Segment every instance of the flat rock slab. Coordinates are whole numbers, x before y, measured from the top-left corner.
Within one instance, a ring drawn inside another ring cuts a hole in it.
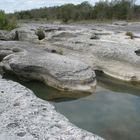
[[[99,137],[84,130],[80,129],[69,122],[67,118],[66,118],[62,115],[56,112],[54,106],[49,103],[38,98],[28,89],[15,82],[9,81],[2,79],[0,79],[0,139],[3,140],[18,140],[22,139],[23,140],[42,140],[46,139],[51,140],[103,140],[103,139]]]

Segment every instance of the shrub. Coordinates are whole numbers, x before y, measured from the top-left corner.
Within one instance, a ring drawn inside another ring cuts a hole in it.
[[[125,35],[130,37],[132,40],[134,37],[134,36],[132,32],[126,32],[126,34]]]
[[[61,47],[58,51],[58,54],[63,55],[64,53],[64,51]]]
[[[8,23],[6,17],[6,16],[3,11],[0,11],[0,29],[4,29],[5,25],[6,27]]]
[[[16,19],[17,18],[13,17],[8,18],[4,12],[5,11],[0,11],[0,29],[5,30],[11,30],[17,27]]]
[[[6,28],[8,29],[6,30],[11,30],[16,28],[17,26],[16,18],[15,17],[11,17],[9,21],[8,19],[8,24]]]
[[[41,40],[45,38],[45,34],[43,30],[42,29],[38,29],[36,32],[36,36],[37,35],[39,40]]]

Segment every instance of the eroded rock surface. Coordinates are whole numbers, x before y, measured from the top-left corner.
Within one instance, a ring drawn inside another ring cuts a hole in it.
[[[140,24],[135,23],[125,24],[114,24],[87,25],[75,26],[59,25],[33,24],[25,25],[11,32],[3,31],[0,32],[0,58],[0,69],[3,68],[3,70],[14,73],[20,77],[39,80],[58,89],[64,90],[93,92],[96,83],[94,70],[99,70],[111,76],[122,80],[140,82],[140,58],[139,54],[140,46],[140,41],[138,32],[140,31]],[[32,93],[32,92],[16,83],[0,79],[0,123],[1,121],[0,130],[0,138],[3,139],[34,139],[76,139],[84,139],[95,140],[100,138],[80,129],[69,123],[67,119],[55,111],[53,106],[48,103],[37,98]],[[42,28],[45,33],[46,38],[41,41],[38,40],[38,36],[35,33],[38,28]],[[131,29],[134,33],[135,39],[130,39],[124,34]]]
[[[0,43],[0,45],[5,47],[9,46],[13,47],[19,47],[29,52],[36,52],[41,54],[44,49],[44,54],[48,52],[63,55],[71,59],[77,59],[87,64],[95,70],[101,70],[105,73],[113,77],[126,81],[133,81],[140,82],[140,66],[139,68],[140,60],[139,53],[136,51],[140,49],[140,38],[129,39],[125,34],[124,30],[128,31],[128,28],[133,31],[134,29],[134,36],[136,36],[135,29],[135,25],[139,30],[139,24],[135,24],[129,23],[122,27],[119,23],[117,26],[112,24],[103,25],[83,26],[76,26],[56,25],[34,24],[25,25],[17,29],[19,37],[22,42],[18,41],[13,43],[8,41],[5,43]],[[37,42],[38,38],[35,34],[35,31],[40,28],[46,33],[46,37],[41,43]],[[7,54],[11,54],[10,50],[7,49],[2,51],[0,60]],[[31,42],[36,42],[36,44],[32,44]]]
[[[140,25],[135,23],[130,23],[123,26],[120,24],[115,25],[111,24],[95,25],[91,26],[76,26],[56,25],[34,24],[25,25],[17,29],[18,33],[18,37],[22,42],[20,41],[14,43],[18,44],[16,46],[21,47],[28,52],[37,52],[41,54],[44,49],[44,54],[48,52],[57,54],[64,55],[70,59],[77,59],[84,62],[95,70],[101,70],[105,73],[113,77],[126,81],[133,81],[140,82],[140,58],[137,52],[140,48],[140,38],[129,39],[125,34],[124,30],[127,31],[128,29],[134,31],[134,36],[137,36],[137,33],[135,33],[135,26],[138,30]],[[40,28],[45,32],[46,38],[39,44],[37,44],[38,37],[35,35],[35,31]],[[12,53],[7,50],[3,50],[0,60],[6,55]],[[8,46],[14,46],[16,44],[10,42]],[[31,42],[37,43],[35,45],[31,43]],[[5,45],[4,42],[1,46]]]
[[[103,139],[99,137],[84,130],[80,129],[69,122],[67,118],[66,118],[62,115],[56,112],[54,106],[49,103],[38,98],[28,89],[22,86],[15,82],[9,81],[2,79],[0,79],[0,139],[3,140],[42,140],[46,139],[51,140],[103,140]]]
[[[11,31],[12,32],[8,31],[0,30],[0,40],[4,40],[8,41],[11,40],[15,40],[16,36],[16,34],[15,30]]]
[[[93,92],[95,88],[96,85],[95,74],[91,67],[84,63],[79,60],[67,58],[68,57],[59,54],[44,52],[46,51],[38,52],[34,51],[34,52],[29,51],[29,52],[21,48],[12,48],[10,49],[3,47],[0,52],[0,56],[4,58],[2,60],[1,65],[1,66],[5,72],[6,71],[11,72],[21,77],[23,77],[30,80],[39,80],[47,84],[60,90],[74,91]],[[2,53],[8,56],[4,57],[3,56]],[[2,52],[6,51],[8,53],[7,54]]]
[[[4,42],[4,41],[0,43],[1,48],[0,49],[1,67],[6,72],[11,72],[19,76],[19,77],[23,77],[27,79],[39,80],[47,84],[60,90],[75,91],[89,92],[93,92],[95,88],[96,84],[95,74],[91,67],[79,60],[69,58],[61,54],[53,53],[46,51],[40,46],[34,44],[26,43],[25,42],[19,43],[18,41],[10,42]]]
[[[75,34],[78,36],[74,37],[67,37],[67,39],[64,38],[66,37],[61,36],[61,39],[57,38],[57,40],[53,38],[54,34],[58,34],[62,32],[63,31],[52,32],[49,37],[50,37],[48,40],[54,47],[59,49],[62,48],[64,53],[67,57],[72,58],[79,59],[91,66],[92,68],[96,70],[100,70],[109,75],[115,78],[126,81],[133,81],[140,82],[140,59],[138,51],[140,48],[140,42],[139,38],[131,39],[124,34],[127,33],[122,30],[123,31],[117,31],[117,30],[116,26],[108,25],[108,29],[110,26],[110,30],[105,30],[102,25],[102,28],[94,27],[94,30],[92,26],[87,28],[83,27],[80,28],[82,29],[69,30],[70,29],[65,30],[65,34],[68,33]],[[94,35],[98,35],[99,39],[92,39],[90,38]],[[126,26],[133,26],[130,23],[124,27],[129,28]],[[123,25],[119,25],[117,26],[121,26]],[[135,36],[135,31],[134,34]]]
[[[33,28],[29,26],[22,26],[24,27],[20,27],[16,29],[14,29],[11,31],[6,31],[0,30],[0,40],[11,41],[16,40],[21,41],[25,41],[37,43],[39,40],[39,38],[37,34],[36,35],[36,30],[37,32],[38,28]]]

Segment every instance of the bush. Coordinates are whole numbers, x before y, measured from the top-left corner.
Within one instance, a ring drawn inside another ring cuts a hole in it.
[[[126,32],[126,34],[125,35],[130,37],[132,40],[134,37],[134,36],[132,32]]]
[[[5,11],[0,11],[0,29],[5,30],[11,30],[17,27],[16,19],[17,18],[13,17],[8,18],[4,12]]]
[[[0,11],[0,29],[4,29],[5,26],[7,26],[7,22],[8,23],[5,15],[3,11]]]
[[[16,18],[15,17],[11,17],[9,21],[8,19],[8,24],[6,28],[8,29],[6,30],[11,30],[16,28],[17,26]]]
[[[36,32],[36,36],[37,35],[39,40],[41,40],[45,38],[45,34],[43,30],[42,29],[38,29]]]
[[[61,55],[65,54],[64,53],[63,49],[61,49],[63,48],[59,49],[58,53]]]

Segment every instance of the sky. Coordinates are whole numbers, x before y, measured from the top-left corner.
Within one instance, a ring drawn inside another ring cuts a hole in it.
[[[84,1],[88,1],[92,4],[94,5],[95,3],[96,2],[100,0],[0,0],[0,9],[5,11],[7,13],[17,11],[31,9],[43,7],[55,6],[64,4],[69,3],[78,4]],[[140,4],[140,0],[136,0],[138,1],[136,2]]]

